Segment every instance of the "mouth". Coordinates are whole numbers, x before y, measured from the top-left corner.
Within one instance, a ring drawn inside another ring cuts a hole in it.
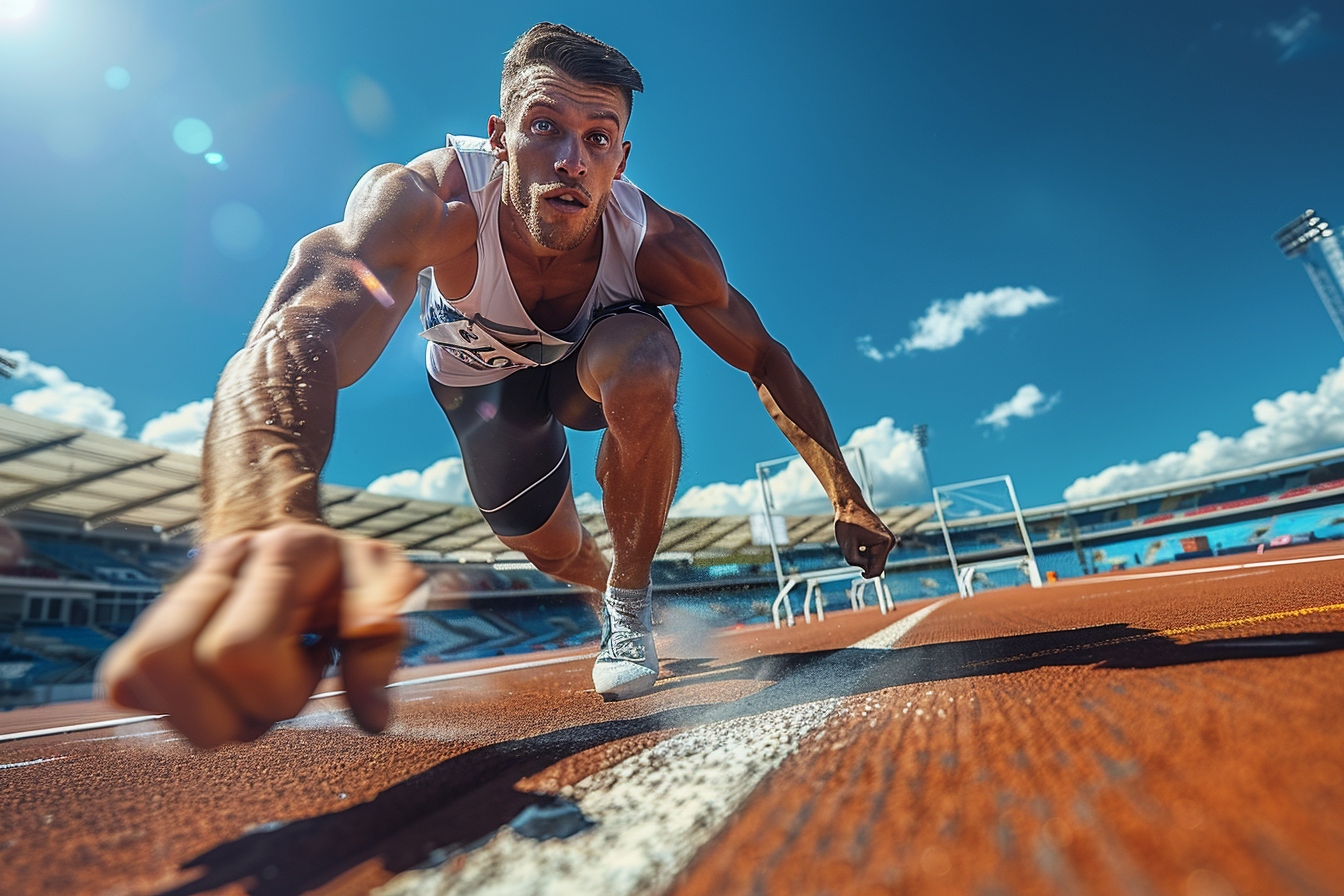
[[[541,200],[550,207],[564,214],[576,214],[581,212],[589,206],[590,200],[586,193],[579,189],[565,187],[546,191],[540,195]]]

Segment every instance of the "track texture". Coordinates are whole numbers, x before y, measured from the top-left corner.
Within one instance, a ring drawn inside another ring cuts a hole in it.
[[[698,822],[706,844],[649,872],[633,872],[611,891],[693,893],[804,892],[1221,894],[1344,893],[1344,560],[1151,578],[1101,577],[1032,589],[1001,590],[941,604],[890,646],[856,643],[928,604],[900,605],[896,614],[837,612],[822,625],[712,633],[684,630],[659,644],[670,659],[653,695],[606,705],[591,691],[587,661],[397,689],[397,721],[387,736],[364,737],[345,720],[337,699],[316,700],[304,716],[252,745],[203,754],[192,751],[159,723],[0,743],[0,893],[362,892],[385,885],[389,893],[453,893],[492,851],[519,861],[554,855],[603,833],[603,824],[544,842],[498,831],[530,807],[550,809],[571,799],[594,820],[610,787],[660,784],[694,766],[696,737],[715,732],[705,751],[746,735],[754,781],[719,821],[707,809]],[[6,732],[114,715],[93,704],[6,714]],[[535,892],[567,892],[564,863],[549,862]],[[1247,560],[1276,561],[1312,553],[1300,549]]]

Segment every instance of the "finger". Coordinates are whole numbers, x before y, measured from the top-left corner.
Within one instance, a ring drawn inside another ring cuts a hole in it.
[[[399,634],[379,638],[365,638],[341,642],[341,674],[347,700],[355,719],[362,728],[371,733],[381,732],[386,726],[390,716],[390,699],[386,686],[400,659],[403,637]]]
[[[339,536],[317,527],[282,527],[256,536],[253,552],[241,571],[233,595],[207,625],[196,642],[195,657],[200,669],[250,717],[272,723],[298,714],[320,679],[324,663],[302,643],[304,633],[333,627],[340,594],[340,567]]]
[[[386,685],[399,659],[404,630],[400,615],[408,597],[423,581],[423,572],[405,560],[400,551],[382,542],[350,540],[343,545],[345,587],[339,625],[342,649],[342,676],[351,710],[360,725],[371,732],[381,731],[387,724],[390,708]]]
[[[874,550],[874,546],[867,544],[860,544],[857,550],[858,556],[856,564],[863,572],[865,577],[870,579],[881,573],[885,558],[881,556],[880,550]]]
[[[401,619],[410,595],[421,585],[425,577],[423,571],[409,562],[398,548],[383,542],[360,539],[347,539],[342,545],[342,562],[344,573],[344,595],[340,606],[339,633],[341,639],[378,638],[401,634],[403,628]]]
[[[243,534],[206,546],[192,571],[142,615],[135,627],[108,652],[99,671],[109,699],[122,706],[170,715],[171,722],[199,747],[210,748],[247,735],[252,727],[228,698],[195,666],[193,644],[213,613],[228,596],[248,552],[251,534]]]
[[[889,533],[882,533],[885,537],[872,537],[880,533],[864,533],[865,537],[860,540],[857,536],[851,553],[847,551],[847,559],[862,570],[867,578],[873,578],[883,573],[893,540]]]
[[[868,547],[865,555],[867,559],[865,568],[865,575],[869,578],[874,578],[881,575],[885,568],[890,546],[879,543]]]

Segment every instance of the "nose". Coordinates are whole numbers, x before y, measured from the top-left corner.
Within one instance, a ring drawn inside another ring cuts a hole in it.
[[[581,141],[575,137],[571,137],[563,142],[555,162],[555,169],[557,173],[575,179],[583,177],[586,173],[586,166],[583,159]]]

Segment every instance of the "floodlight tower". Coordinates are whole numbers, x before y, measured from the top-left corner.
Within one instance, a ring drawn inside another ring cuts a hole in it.
[[[929,486],[932,487],[932,480],[929,472],[927,463],[926,450],[929,440],[928,428],[927,424],[919,423],[912,426],[912,432],[917,444]]]
[[[1305,268],[1341,338],[1344,338],[1344,253],[1330,225],[1313,210],[1309,209],[1275,234],[1275,240],[1287,258],[1301,258]]]

